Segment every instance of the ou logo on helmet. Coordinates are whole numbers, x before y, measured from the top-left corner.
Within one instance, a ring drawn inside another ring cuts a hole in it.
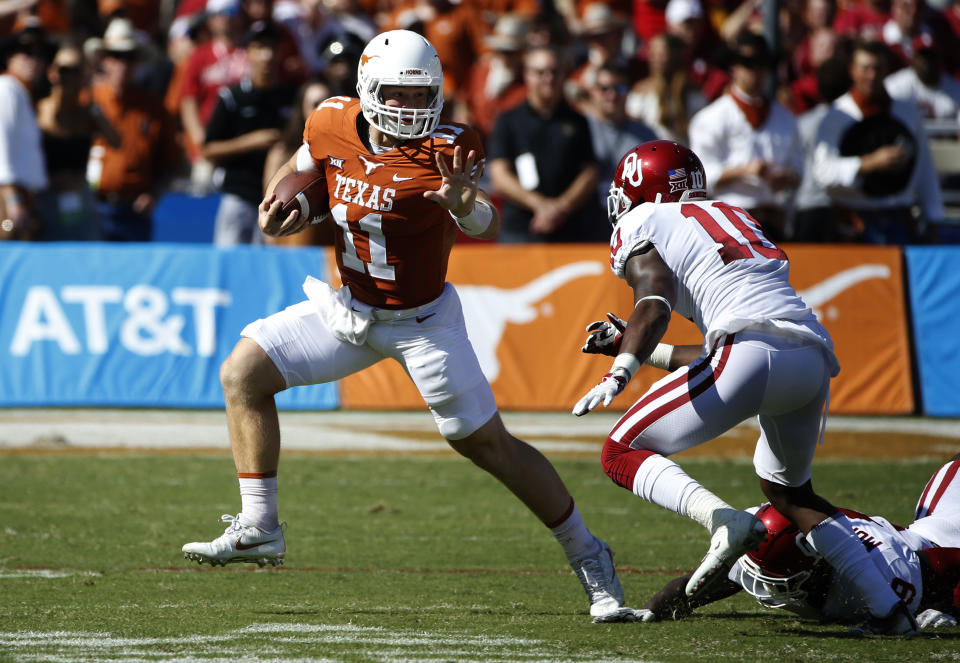
[[[630,152],[625,159],[623,164],[622,175],[623,180],[635,187],[640,187],[643,178],[641,165],[638,161],[638,157],[636,152]]]

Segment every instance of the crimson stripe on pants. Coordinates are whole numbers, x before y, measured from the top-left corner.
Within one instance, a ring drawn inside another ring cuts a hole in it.
[[[940,485],[930,502],[930,505],[926,509],[925,515],[931,515],[934,511],[940,499],[960,469],[960,461],[954,461],[949,464],[949,467],[940,483]]]
[[[651,424],[662,417],[685,404],[714,385],[726,365],[736,334],[730,334],[724,338],[722,345],[716,346],[710,355],[688,372],[641,399],[622,419],[628,418],[632,413],[637,412],[660,397],[685,383],[689,383],[709,367],[713,358],[719,350],[721,354],[715,369],[705,376],[703,380],[691,389],[686,390],[679,396],[650,412],[639,421],[631,426],[621,440],[628,439],[632,440]]]

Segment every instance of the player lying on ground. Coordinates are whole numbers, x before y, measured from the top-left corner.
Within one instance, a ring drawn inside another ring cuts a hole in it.
[[[697,607],[726,598],[744,590],[765,607],[788,610],[800,616],[826,622],[853,623],[868,618],[867,608],[856,590],[839,578],[793,524],[768,504],[751,509],[765,524],[769,539],[755,551],[747,553],[735,562],[725,580],[691,598],[683,591],[690,576],[682,576],[667,583],[637,614],[642,621],[677,620],[689,616]],[[955,627],[960,610],[960,548],[949,546],[960,543],[960,478],[954,482],[960,463],[956,458],[937,471],[928,483],[916,510],[916,520],[905,529],[877,516],[869,517],[854,511],[843,509],[868,553],[868,557],[917,618],[921,628]]]
[[[343,286],[336,290],[310,277],[304,285],[307,300],[247,326],[221,371],[231,443],[240,484],[242,512],[222,519],[230,523],[224,534],[211,542],[193,542],[182,546],[186,558],[217,565],[235,562],[281,564],[286,552],[277,499],[280,432],[274,394],[294,386],[337,381],[389,357],[403,366],[433,414],[440,433],[454,449],[502,482],[551,530],[587,593],[594,621],[614,621],[635,614],[625,606],[610,547],[587,530],[569,492],[553,466],[539,451],[509,434],[501,420],[492,393],[467,336],[462,309],[455,288],[444,280],[449,255],[459,231],[482,239],[496,236],[500,223],[498,212],[478,186],[484,161],[480,136],[464,124],[438,124],[443,103],[443,72],[435,48],[419,34],[403,30],[381,33],[368,43],[359,61],[358,99],[334,97],[322,102],[306,121],[303,147],[273,176],[260,207],[260,227],[267,235],[284,236],[303,230],[308,220],[296,211],[280,216],[281,202],[272,194],[279,181],[290,173],[312,169],[325,170],[338,267]]]
[[[873,618],[869,627],[877,632],[899,634],[918,630],[912,614],[867,558],[847,516],[811,489],[811,462],[823,429],[830,379],[840,370],[829,334],[790,284],[788,256],[765,236],[759,224],[745,210],[706,196],[706,176],[699,158],[686,147],[667,141],[652,141],[631,149],[618,164],[608,199],[608,216],[614,227],[610,245],[610,268],[632,288],[635,306],[620,336],[609,331],[614,322],[593,324],[585,350],[616,356],[608,374],[575,405],[573,413],[582,416],[600,404],[610,405],[644,361],[671,371],[631,406],[609,434],[600,461],[612,481],[644,499],[697,521],[711,532],[710,549],[684,589],[689,597],[725,578],[731,565],[743,554],[759,545],[767,533],[762,522],[749,513],[735,509],[688,475],[667,456],[707,442],[751,416],[758,419],[760,432],[753,463],[766,498],[805,534],[809,543],[864,599]],[[688,353],[660,344],[674,310],[693,321],[704,335],[704,346]]]

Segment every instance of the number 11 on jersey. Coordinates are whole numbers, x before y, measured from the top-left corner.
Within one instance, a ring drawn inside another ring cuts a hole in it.
[[[382,230],[382,216],[377,213],[369,213],[360,218],[357,222],[367,240],[369,257],[369,261],[362,260],[358,253],[354,233],[351,229],[347,217],[347,204],[340,203],[331,208],[331,214],[338,226],[344,231],[344,250],[341,255],[344,266],[362,273],[368,273],[375,278],[392,281],[396,279],[394,266],[387,263],[386,239]]]

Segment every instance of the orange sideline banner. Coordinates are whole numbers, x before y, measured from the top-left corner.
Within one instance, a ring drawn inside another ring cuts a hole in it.
[[[632,307],[632,294],[627,284],[610,273],[606,245],[459,245],[451,255],[448,276],[459,292],[471,341],[502,410],[567,410],[608,371],[611,359],[581,354],[585,326],[610,311],[627,318]],[[788,245],[793,283],[832,333],[842,369],[832,388],[831,411],[838,413],[909,413],[913,407],[900,252],[897,248]],[[341,407],[349,409],[420,409],[426,406],[399,364],[387,360],[340,382]],[[645,366],[610,407],[624,410],[665,372]],[[702,336],[692,323],[675,314],[664,341],[675,344],[701,344]],[[336,264],[330,254],[328,265]]]

